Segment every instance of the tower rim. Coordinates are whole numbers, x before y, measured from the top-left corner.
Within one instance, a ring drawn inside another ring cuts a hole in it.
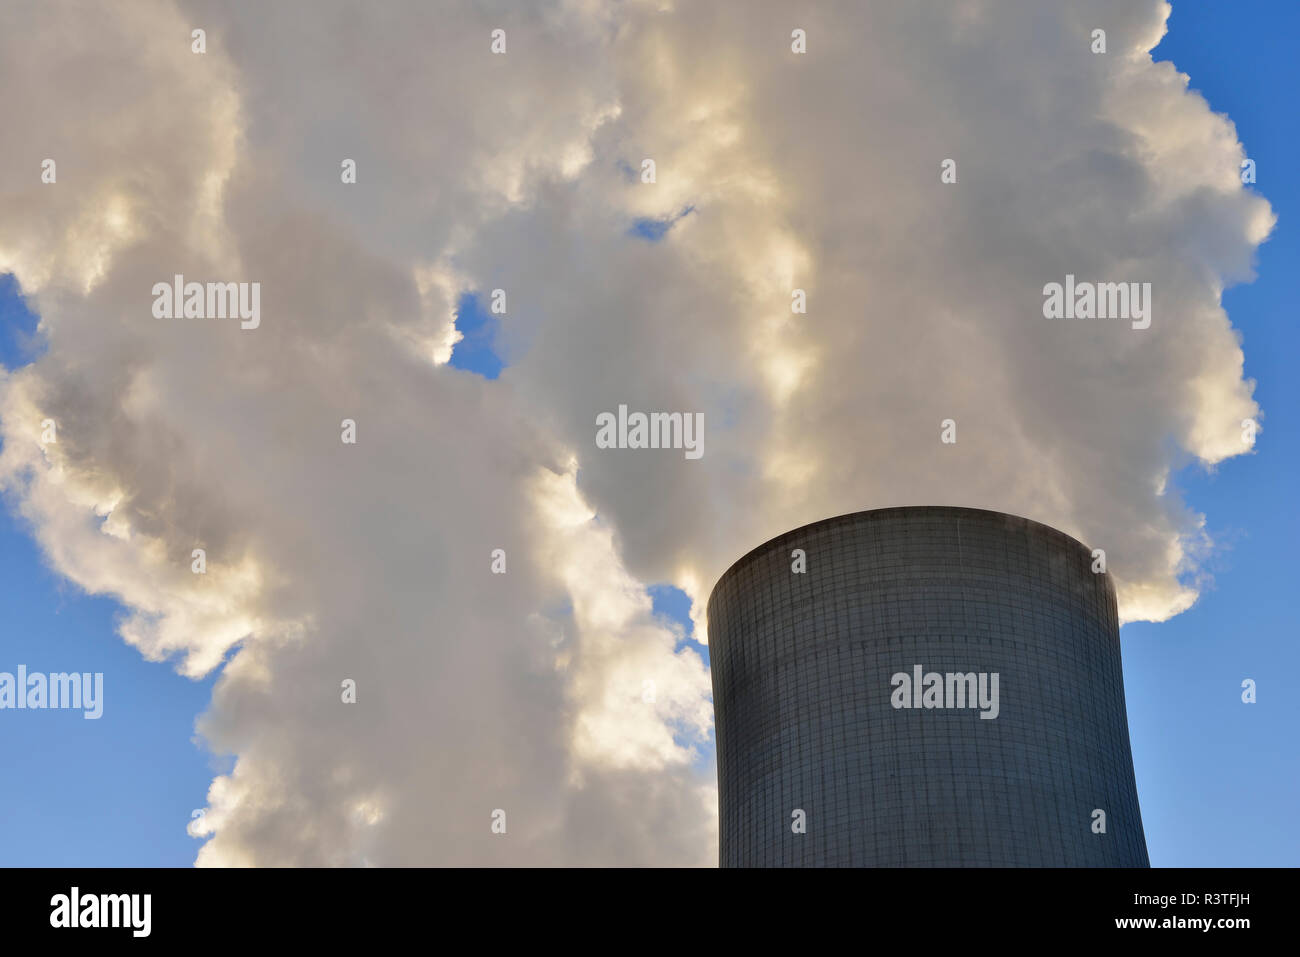
[[[916,504],[854,510],[810,522],[778,534],[753,547],[731,563],[715,582],[709,593],[709,604],[724,582],[748,562],[784,539],[806,533],[819,527],[862,516],[883,516],[890,513],[955,513],[994,517],[1036,527],[1049,535],[1091,554],[1091,548],[1082,541],[1052,525],[1018,514],[992,509],[958,505]]]

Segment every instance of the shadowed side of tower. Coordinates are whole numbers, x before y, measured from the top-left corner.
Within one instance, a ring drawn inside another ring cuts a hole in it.
[[[1123,689],[1115,593],[1108,574],[1094,572],[1089,548],[1041,523],[996,512],[952,507],[906,507],[861,512],[822,521],[781,535],[741,558],[722,576],[709,599],[708,622],[716,726],[721,866],[1149,866],[1134,780]]]

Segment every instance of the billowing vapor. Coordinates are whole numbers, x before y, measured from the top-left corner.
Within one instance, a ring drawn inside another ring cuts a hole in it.
[[[1178,469],[1250,452],[1242,424],[1262,419],[1220,293],[1244,279],[1274,220],[1267,202],[1241,184],[1242,144],[1171,64],[1151,62],[1170,10],[1158,0],[1041,5],[1033,0],[799,5],[765,2],[214,3],[153,1],[109,9],[92,3],[7,3],[0,12],[0,74],[6,162],[0,174],[0,270],[15,273],[49,346],[34,362],[0,378],[0,481],[61,575],[127,606],[122,638],[191,677],[222,669],[200,735],[235,765],[211,784],[198,864],[709,864],[717,858],[708,668],[676,626],[653,614],[647,585],[672,582],[692,597],[698,639],[709,589],[731,560],[786,529],[854,509],[929,503],[1002,509],[1054,525],[1105,552],[1126,620],[1163,620],[1194,603],[1212,543],[1170,479]],[[261,284],[261,323],[153,317],[151,288],[174,277]],[[597,448],[596,416],[619,408],[704,414],[703,454]],[[1106,319],[1046,320],[1043,287],[1066,279],[1151,285],[1151,327]],[[459,301],[505,291],[495,347],[508,366],[495,381],[452,367]],[[57,160],[57,182],[40,182],[43,158]],[[1094,29],[1106,30],[1107,53],[1091,52]],[[806,31],[807,53],[791,51],[793,29]]]

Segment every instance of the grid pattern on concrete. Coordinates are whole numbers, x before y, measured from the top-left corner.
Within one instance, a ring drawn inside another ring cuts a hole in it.
[[[720,798],[720,863],[724,866],[1148,866],[1129,746],[1114,591],[1108,575],[1092,573],[1091,549],[1045,525],[996,512],[949,507],[913,507],[854,513],[785,533],[743,557],[719,580],[708,606]],[[983,720],[978,709],[894,709],[891,676],[920,664],[926,672],[999,674],[999,717]],[[806,573],[792,572],[793,550],[806,552]],[[1094,808],[1106,812],[1106,833],[1093,833]],[[792,831],[795,810],[804,811],[806,833]]]

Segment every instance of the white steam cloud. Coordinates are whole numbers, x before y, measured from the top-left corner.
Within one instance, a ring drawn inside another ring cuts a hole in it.
[[[1150,60],[1169,11],[1164,2],[876,4],[553,2],[535,4],[159,3],[107,8],[91,3],[4,4],[0,20],[0,105],[0,271],[14,272],[40,320],[48,351],[0,381],[0,479],[60,574],[131,609],[121,635],[151,659],[173,658],[188,676],[223,670],[200,730],[212,749],[238,758],[210,790],[199,864],[709,864],[717,858],[708,673],[698,654],[652,612],[646,584],[672,581],[692,596],[699,635],[707,592],[728,563],[775,533],[848,510],[921,503],[992,507],[1048,522],[1106,551],[1126,619],[1163,620],[1193,603],[1208,538],[1168,481],[1172,470],[1249,452],[1241,422],[1260,419],[1238,339],[1219,301],[1224,285],[1250,278],[1253,252],[1274,223],[1268,203],[1241,185],[1238,137],[1169,64]],[[705,456],[595,448],[595,416],[618,407],[705,413]],[[150,288],[178,273],[197,280],[261,282],[261,325],[152,318]],[[1042,318],[1042,287],[1066,277],[1153,284],[1153,324]],[[451,367],[458,297],[500,287],[509,296],[497,343],[509,366],[496,382]],[[631,234],[642,219],[674,221],[660,243]],[[39,181],[43,158],[57,160],[57,183]],[[341,420],[356,420],[357,444],[340,442]],[[206,575],[189,570],[194,547],[208,554]],[[1090,51],[1093,29],[1106,29],[1108,53]],[[946,418],[957,421],[957,444],[938,441]],[[791,52],[792,29],[806,30],[808,53]],[[495,548],[507,552],[507,574],[489,572]],[[807,291],[807,314],[790,312],[795,288]],[[356,161],[357,183],[340,182],[342,160]],[[340,702],[342,680],[356,681],[357,703]],[[957,183],[940,183],[943,160],[955,160]],[[194,28],[206,30],[206,54],[190,50]],[[491,833],[494,810],[506,811],[507,834]],[[496,28],[506,30],[507,53],[489,50]]]

